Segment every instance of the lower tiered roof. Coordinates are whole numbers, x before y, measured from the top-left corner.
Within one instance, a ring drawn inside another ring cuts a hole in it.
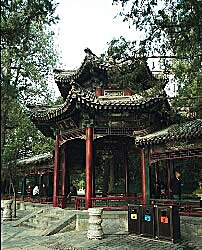
[[[135,144],[140,146],[156,144],[161,144],[167,142],[185,140],[201,139],[201,146],[202,144],[202,119],[197,119],[195,120],[194,120],[182,123],[172,125],[165,129],[143,136],[136,137]]]

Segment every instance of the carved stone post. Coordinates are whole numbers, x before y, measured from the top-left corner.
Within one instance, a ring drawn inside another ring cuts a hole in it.
[[[103,230],[101,225],[102,221],[101,215],[102,217],[103,209],[101,208],[90,208],[88,209],[89,215],[89,227],[87,235],[88,239],[102,239],[103,237]]]
[[[19,210],[26,210],[24,201],[20,201],[20,203],[19,206],[20,204]]]
[[[12,213],[11,206],[13,202],[13,200],[9,200],[4,202],[3,216],[2,220],[3,218],[3,221],[11,221],[12,219]]]

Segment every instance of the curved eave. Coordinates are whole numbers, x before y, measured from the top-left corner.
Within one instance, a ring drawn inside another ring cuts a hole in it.
[[[83,62],[78,70],[71,71],[59,70],[54,70],[54,79],[56,83],[63,98],[66,99],[67,94],[70,88],[71,88],[71,84],[73,81],[78,83],[82,86],[84,82],[91,78],[92,72],[91,73],[92,68],[95,68],[101,72],[105,72],[108,68],[109,67],[104,64],[102,64],[97,61],[97,57],[94,55],[87,53]]]
[[[69,71],[60,71],[54,70],[54,77],[55,81],[59,84],[62,83],[69,84],[73,81],[78,82],[80,78],[81,79],[86,77],[84,76],[89,76],[91,72],[90,71],[91,67],[93,67],[102,71],[107,70],[108,68],[107,66],[103,64],[99,64],[99,63],[91,59],[90,61],[88,57],[86,57],[81,67],[77,70],[73,71],[73,73],[72,74],[66,73]]]
[[[31,157],[19,160],[17,160],[16,164],[20,166],[28,165],[37,164],[43,163],[45,162],[49,162],[53,161],[53,155],[50,153],[45,153],[43,154],[42,154]]]
[[[55,139],[55,136],[53,131],[50,126],[50,123],[49,122],[45,123],[41,122],[42,121],[33,120],[32,121],[38,130],[46,137],[50,137],[54,139]]]
[[[68,97],[67,97],[65,102],[57,108],[53,110],[48,110],[45,112],[41,113],[40,110],[33,112],[32,113],[30,117],[33,122],[36,121],[44,121],[53,120],[57,117],[61,116],[61,115],[69,110],[71,106],[72,102],[74,98],[72,91],[70,91]]]

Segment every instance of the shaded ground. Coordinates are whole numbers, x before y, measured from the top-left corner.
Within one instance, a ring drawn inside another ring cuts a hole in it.
[[[2,249],[9,250],[9,249],[16,250],[20,249],[43,250],[53,249],[58,250],[76,250],[99,249],[108,249],[129,250],[133,249],[148,250],[152,250],[156,249],[161,250],[167,250],[171,249],[176,250],[190,250],[194,249],[197,250],[202,249],[202,238],[198,237],[196,238],[186,239],[184,238],[180,243],[174,244],[168,242],[150,239],[126,234],[128,233],[118,233],[114,230],[113,225],[108,225],[107,230],[104,230],[104,239],[100,240],[87,240],[87,231],[81,232],[75,231],[60,233],[50,236],[39,236],[39,232],[37,230],[29,229],[22,227],[12,227],[12,222],[4,222],[0,225],[2,230],[1,237]],[[17,219],[29,213],[27,209],[26,211],[19,211]]]

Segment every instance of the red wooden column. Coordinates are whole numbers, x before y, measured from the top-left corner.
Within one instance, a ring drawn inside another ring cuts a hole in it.
[[[141,167],[142,183],[142,204],[146,204],[146,168],[145,159],[145,155],[144,148],[141,148]]]
[[[86,174],[86,180],[85,197],[85,209],[92,207],[92,200],[91,202],[92,194],[92,180],[93,162],[93,149],[92,145],[93,141],[93,128],[86,128]]]
[[[125,195],[128,196],[129,192],[129,185],[128,170],[128,153],[126,150],[124,153],[125,168]]]
[[[155,180],[155,184],[158,183],[159,185],[159,175],[158,162],[156,162],[154,166],[154,173],[155,177],[154,175]]]
[[[155,198],[158,193],[159,188],[160,190],[159,175],[159,169],[158,162],[154,163],[154,184],[155,196]],[[161,198],[159,197],[157,196],[157,198]]]
[[[61,166],[62,170],[62,189],[61,191],[63,192],[61,192],[63,196],[66,196],[66,178],[67,170],[66,172],[67,157],[67,146],[66,142],[63,146],[63,154]]]
[[[53,206],[56,207],[57,207],[57,197],[59,189],[58,185],[59,183],[59,137],[57,134],[56,139],[55,151],[54,164],[54,175],[53,192]]]
[[[170,164],[170,160],[166,160],[167,169],[168,173],[168,198],[171,199],[170,185],[171,179],[171,177],[170,166],[171,168]]]

